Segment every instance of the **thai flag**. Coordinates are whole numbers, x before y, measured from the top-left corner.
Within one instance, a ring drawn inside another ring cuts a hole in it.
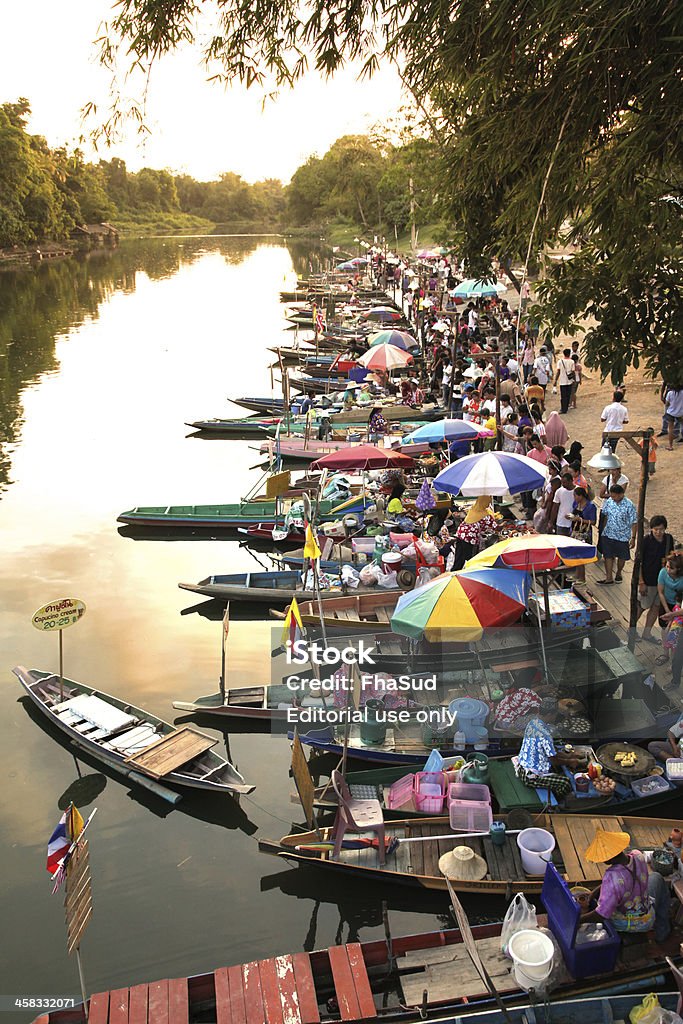
[[[60,864],[71,844],[67,829],[67,818],[69,813],[67,809],[62,816],[58,824],[48,842],[46,869],[53,877],[58,870]]]

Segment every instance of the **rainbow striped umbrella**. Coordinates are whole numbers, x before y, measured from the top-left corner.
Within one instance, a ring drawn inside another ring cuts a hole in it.
[[[518,620],[526,609],[529,592],[529,576],[527,572],[483,567],[442,574],[425,585],[407,593],[400,597],[391,620],[391,628],[394,632],[416,639],[422,638],[434,642],[467,642],[480,639],[485,628],[509,626]]]
[[[492,567],[507,567],[518,570],[537,571],[556,569],[562,566],[575,566],[597,561],[596,547],[581,540],[561,535],[522,535],[501,541],[483,550],[467,561],[466,568]]]
[[[405,331],[393,330],[386,329],[370,335],[369,340],[369,346],[372,347],[383,344],[389,344],[404,350],[407,350],[418,347],[418,343],[414,337]]]

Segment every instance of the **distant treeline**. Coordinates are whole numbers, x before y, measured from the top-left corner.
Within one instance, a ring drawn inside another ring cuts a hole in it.
[[[419,138],[397,147],[363,136],[346,136],[336,141],[323,157],[310,157],[295,173],[288,187],[273,178],[249,184],[238,175],[227,171],[215,181],[201,183],[188,175],[147,168],[132,173],[118,157],[88,164],[79,150],[51,149],[45,139],[25,131],[31,108],[27,100],[0,105],[0,246],[22,245],[45,239],[67,239],[77,225],[105,222],[127,225],[158,220],[172,223],[174,215],[188,215],[214,224],[267,225],[275,229],[311,226],[322,230],[329,222],[345,223],[388,234],[438,219],[434,214],[437,196],[429,183],[435,179],[431,144]]]

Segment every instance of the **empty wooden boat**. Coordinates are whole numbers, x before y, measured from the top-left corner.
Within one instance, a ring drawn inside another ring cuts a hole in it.
[[[391,616],[394,610],[399,596],[406,590],[398,586],[390,589],[375,587],[364,592],[353,591],[345,595],[326,597],[323,606],[323,620],[326,627],[356,632],[389,630]],[[310,600],[299,603],[299,607],[303,623],[309,625],[321,624],[317,601]]]
[[[59,677],[53,673],[16,666],[13,671],[31,700],[73,743],[133,781],[157,780],[183,790],[199,790],[217,793],[247,794],[255,790],[228,760],[212,750],[217,740],[192,728],[175,729],[172,725],[141,709],[84,684],[65,679],[60,693]]]

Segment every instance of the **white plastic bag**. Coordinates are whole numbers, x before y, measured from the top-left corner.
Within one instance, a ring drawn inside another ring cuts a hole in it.
[[[636,1006],[630,1011],[629,1020],[632,1024],[677,1024],[681,1019],[679,1015],[662,1007],[656,994],[652,993],[644,998],[642,1003]]]
[[[347,563],[346,565],[342,566],[341,575],[341,582],[351,589],[357,588],[360,582],[360,573]]]
[[[379,566],[374,561],[361,569],[359,574],[361,583],[365,586],[375,586],[383,574]]]
[[[378,584],[381,588],[390,589],[398,587],[397,573],[394,571],[387,573],[382,573],[378,579]]]
[[[435,567],[422,566],[418,571],[418,578],[415,587],[415,589],[419,588],[438,576],[440,573],[439,569]]]
[[[537,919],[535,907],[527,901],[524,894],[520,892],[514,896],[509,906],[504,919],[501,932],[501,948],[504,954],[508,956],[508,945],[512,936],[519,931],[526,929],[537,929]]]

